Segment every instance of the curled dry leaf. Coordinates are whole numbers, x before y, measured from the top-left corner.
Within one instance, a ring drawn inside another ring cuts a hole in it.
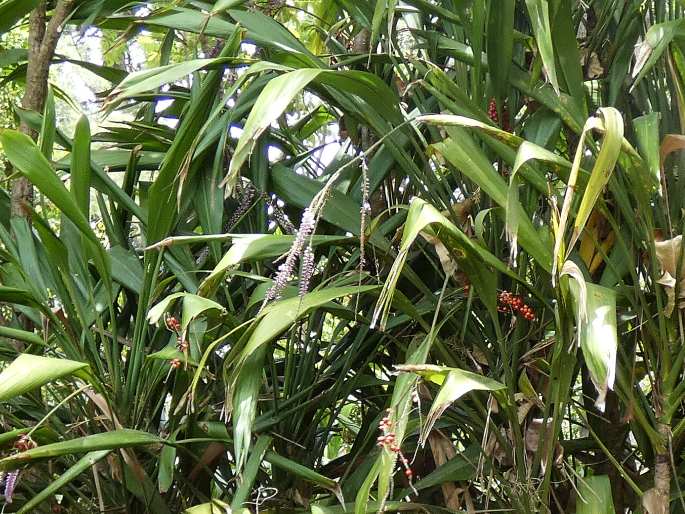
[[[452,258],[448,249],[438,238],[422,231],[421,235],[426,241],[434,246],[442,267],[446,275],[451,276],[457,272],[458,266],[457,262]]]
[[[438,430],[434,430],[428,435],[428,440],[436,467],[444,464],[456,456],[456,452],[452,441]],[[461,508],[459,497],[460,489],[458,489],[455,483],[451,481],[446,481],[441,484],[441,488],[444,500],[447,507],[456,511]]]
[[[682,244],[682,236],[680,235],[674,238],[662,241],[656,241],[655,244],[656,257],[661,267],[662,275],[657,282],[665,287],[668,301],[665,310],[668,316],[672,315],[675,305],[675,294],[676,278],[677,274],[676,269],[681,258]],[[685,266],[681,264],[680,277],[681,277],[679,291],[679,308],[685,308],[685,285],[683,278],[685,275]]]
[[[453,259],[447,247],[443,244],[439,238],[423,230],[420,234],[427,242],[434,246],[442,267],[446,275],[450,276],[457,274],[458,266],[457,262]],[[467,223],[470,215],[480,198],[480,192],[479,189],[476,193],[460,202],[452,204],[452,208],[456,216],[457,225],[468,233],[468,228]],[[450,217],[450,211],[446,210],[440,213],[447,217]]]
[[[506,451],[499,442],[497,435],[493,432],[491,432],[486,445],[483,450],[486,457],[494,457],[501,466],[509,466],[514,463],[508,455]],[[507,431],[502,427],[500,430],[500,434],[503,439],[507,439],[508,435]],[[510,436],[508,440],[511,440]]]

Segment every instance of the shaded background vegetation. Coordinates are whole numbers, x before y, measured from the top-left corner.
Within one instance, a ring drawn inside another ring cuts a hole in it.
[[[0,195],[0,358],[0,415],[5,512],[365,512],[684,512],[682,279],[684,71],[682,1],[460,0],[133,2],[78,0],[0,1],[0,125],[4,180]]]

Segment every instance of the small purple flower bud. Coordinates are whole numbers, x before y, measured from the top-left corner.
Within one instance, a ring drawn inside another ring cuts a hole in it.
[[[313,234],[316,224],[316,217],[313,211],[308,207],[303,213],[300,228],[297,232],[295,238],[284,263],[279,265],[277,275],[272,286],[267,292],[265,298],[266,302],[273,300],[279,299],[290,278],[294,273],[297,259],[302,255],[307,238]]]
[[[299,288],[299,292],[300,296],[304,296],[308,292],[310,283],[315,270],[315,256],[311,246],[308,246],[304,251],[301,262],[301,270]]]
[[[19,470],[15,470],[8,473],[6,477],[5,487],[4,491],[5,503],[11,504],[13,500],[13,496],[18,480]]]

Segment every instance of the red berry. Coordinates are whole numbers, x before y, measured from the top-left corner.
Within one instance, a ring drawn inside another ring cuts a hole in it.
[[[181,360],[176,358],[170,361],[170,364],[173,369],[178,369],[181,365]]]
[[[181,328],[179,320],[173,316],[169,316],[166,320],[166,325],[168,329],[177,333]]]
[[[412,470],[408,468],[408,469],[405,470],[405,474],[408,478],[412,478],[413,474]]]
[[[499,120],[498,119],[497,107],[496,102],[494,98],[491,98],[488,105],[488,116],[493,122],[493,123],[497,124]]]

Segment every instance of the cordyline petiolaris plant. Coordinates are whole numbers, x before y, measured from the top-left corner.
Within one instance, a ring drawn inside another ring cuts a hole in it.
[[[685,78],[683,1],[459,0],[248,2],[188,2],[16,1],[0,1],[0,64],[4,83],[31,88],[30,101],[1,114],[22,130],[0,130],[1,155],[7,175],[0,192],[0,466],[5,512],[126,513],[355,512],[685,513],[685,346],[683,342],[685,189],[684,170]],[[47,85],[48,70],[58,86],[65,59],[103,78],[98,126],[83,115],[72,130],[59,113],[76,91]],[[106,60],[120,51],[145,52],[141,71],[50,53],[60,35],[100,39]],[[26,41],[27,48],[7,48],[7,41]]]

